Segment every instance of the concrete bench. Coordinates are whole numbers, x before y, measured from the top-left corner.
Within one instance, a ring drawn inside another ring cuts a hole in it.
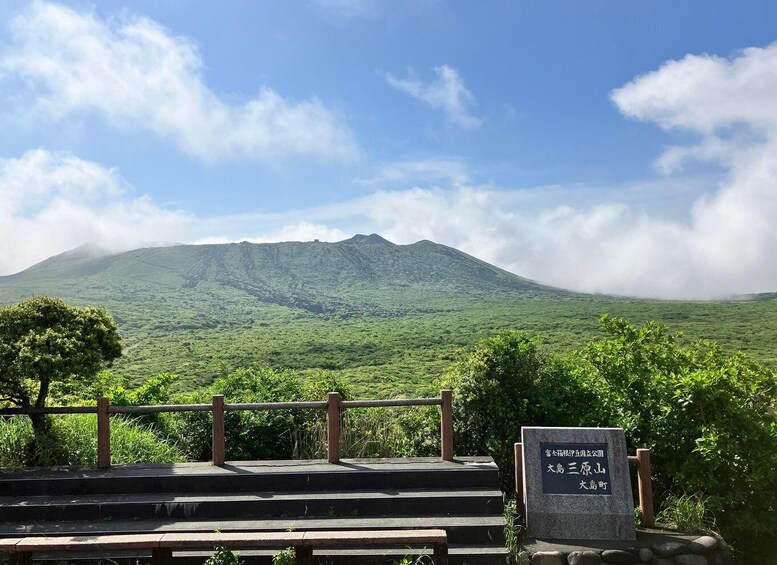
[[[433,546],[434,565],[448,565],[447,536],[443,529],[419,529],[415,530],[387,530],[260,532],[166,533],[149,533],[124,535],[114,534],[97,535],[29,537],[0,539],[0,552],[10,553],[12,563],[31,564],[33,553],[40,552],[52,553],[61,552],[92,552],[123,550],[151,550],[153,564],[165,565],[171,560],[173,550],[180,550],[222,547],[233,549],[295,548],[298,563],[307,565],[313,563],[312,552],[314,548],[331,547],[365,547],[390,545]]]

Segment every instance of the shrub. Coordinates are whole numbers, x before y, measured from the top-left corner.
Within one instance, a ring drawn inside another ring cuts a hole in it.
[[[273,555],[273,565],[294,565],[297,563],[296,556],[296,552],[294,548],[290,547],[289,548],[282,550],[278,552]]]
[[[341,413],[341,432],[340,453],[343,458],[399,457],[428,456],[439,454],[440,446],[440,429],[439,407],[410,407],[406,408],[377,408],[349,409]],[[326,415],[321,411],[310,412],[306,422],[296,430],[294,458],[310,459],[327,458],[327,430]],[[327,373],[322,373],[319,378],[304,385],[305,399],[313,401],[325,399],[328,392],[339,392],[342,400],[351,400],[351,393],[347,383]]]
[[[205,561],[203,565],[242,565],[244,564],[243,560],[239,558],[239,553],[235,552],[223,547],[218,547],[214,554]]]
[[[621,319],[604,316],[601,322],[609,337],[588,345],[584,354],[593,378],[598,379],[602,395],[601,400],[612,424],[625,428],[630,446],[651,448],[656,492],[697,492],[704,496],[708,509],[714,514],[721,533],[741,549],[747,549],[750,562],[764,562],[777,528],[777,428],[773,412],[777,394],[777,378],[774,371],[746,358],[743,354],[726,355],[714,342],[702,341],[682,346],[680,336],[671,332],[663,325],[652,322],[636,327]]]
[[[226,454],[227,460],[248,460],[291,459],[294,453],[295,431],[305,426],[311,417],[308,410],[264,410],[260,411],[230,411],[225,414]],[[210,403],[214,394],[223,394],[227,403],[291,402],[304,400],[304,389],[295,375],[287,371],[278,371],[266,368],[240,369],[220,377],[205,391],[174,397],[175,402],[188,403]],[[187,458],[202,461],[211,459],[211,415],[206,412],[166,413],[160,423],[168,437],[172,438]]]
[[[505,492],[514,492],[514,465],[513,444],[521,439],[521,426],[571,426],[597,423],[600,419],[595,392],[582,381],[582,375],[573,363],[559,357],[550,355],[544,350],[539,340],[519,331],[504,331],[490,338],[484,339],[471,351],[460,351],[458,362],[443,376],[442,387],[453,389],[455,451],[461,455],[491,454],[502,472]]]
[[[439,455],[440,439],[439,409],[435,407],[411,407],[406,409],[398,408],[370,408],[348,409],[341,414],[340,439],[340,454],[342,458],[407,457]],[[325,418],[317,417],[299,430],[294,458],[309,459],[327,458],[327,424]]]

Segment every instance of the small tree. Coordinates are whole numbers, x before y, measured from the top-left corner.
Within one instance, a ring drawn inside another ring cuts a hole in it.
[[[67,386],[84,382],[94,377],[105,366],[121,355],[121,344],[116,324],[103,308],[69,306],[62,300],[40,295],[14,305],[0,307],[0,402],[13,404],[25,408],[43,408],[53,384]],[[36,439],[47,430],[47,419],[42,414],[32,414],[31,418]]]

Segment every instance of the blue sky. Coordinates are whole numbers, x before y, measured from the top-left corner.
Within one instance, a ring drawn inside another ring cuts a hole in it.
[[[356,233],[378,232],[400,245],[424,238],[451,245],[524,276],[577,290],[663,297],[717,297],[725,294],[777,290],[777,229],[771,225],[777,205],[777,79],[777,6],[772,2],[621,2],[617,1],[391,2],[381,0],[233,1],[220,3],[188,0],[33,2],[9,1],[0,8],[0,273],[16,271],[86,241],[121,250],[152,243],[342,239]]]

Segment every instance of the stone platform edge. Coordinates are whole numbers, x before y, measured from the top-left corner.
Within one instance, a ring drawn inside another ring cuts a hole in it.
[[[640,531],[636,542],[630,544],[601,542],[607,548],[596,548],[594,541],[579,542],[571,540],[526,540],[519,563],[535,565],[599,565],[622,564],[675,565],[730,565],[732,560],[729,548],[723,539],[710,535],[693,536],[653,531],[648,532]]]

